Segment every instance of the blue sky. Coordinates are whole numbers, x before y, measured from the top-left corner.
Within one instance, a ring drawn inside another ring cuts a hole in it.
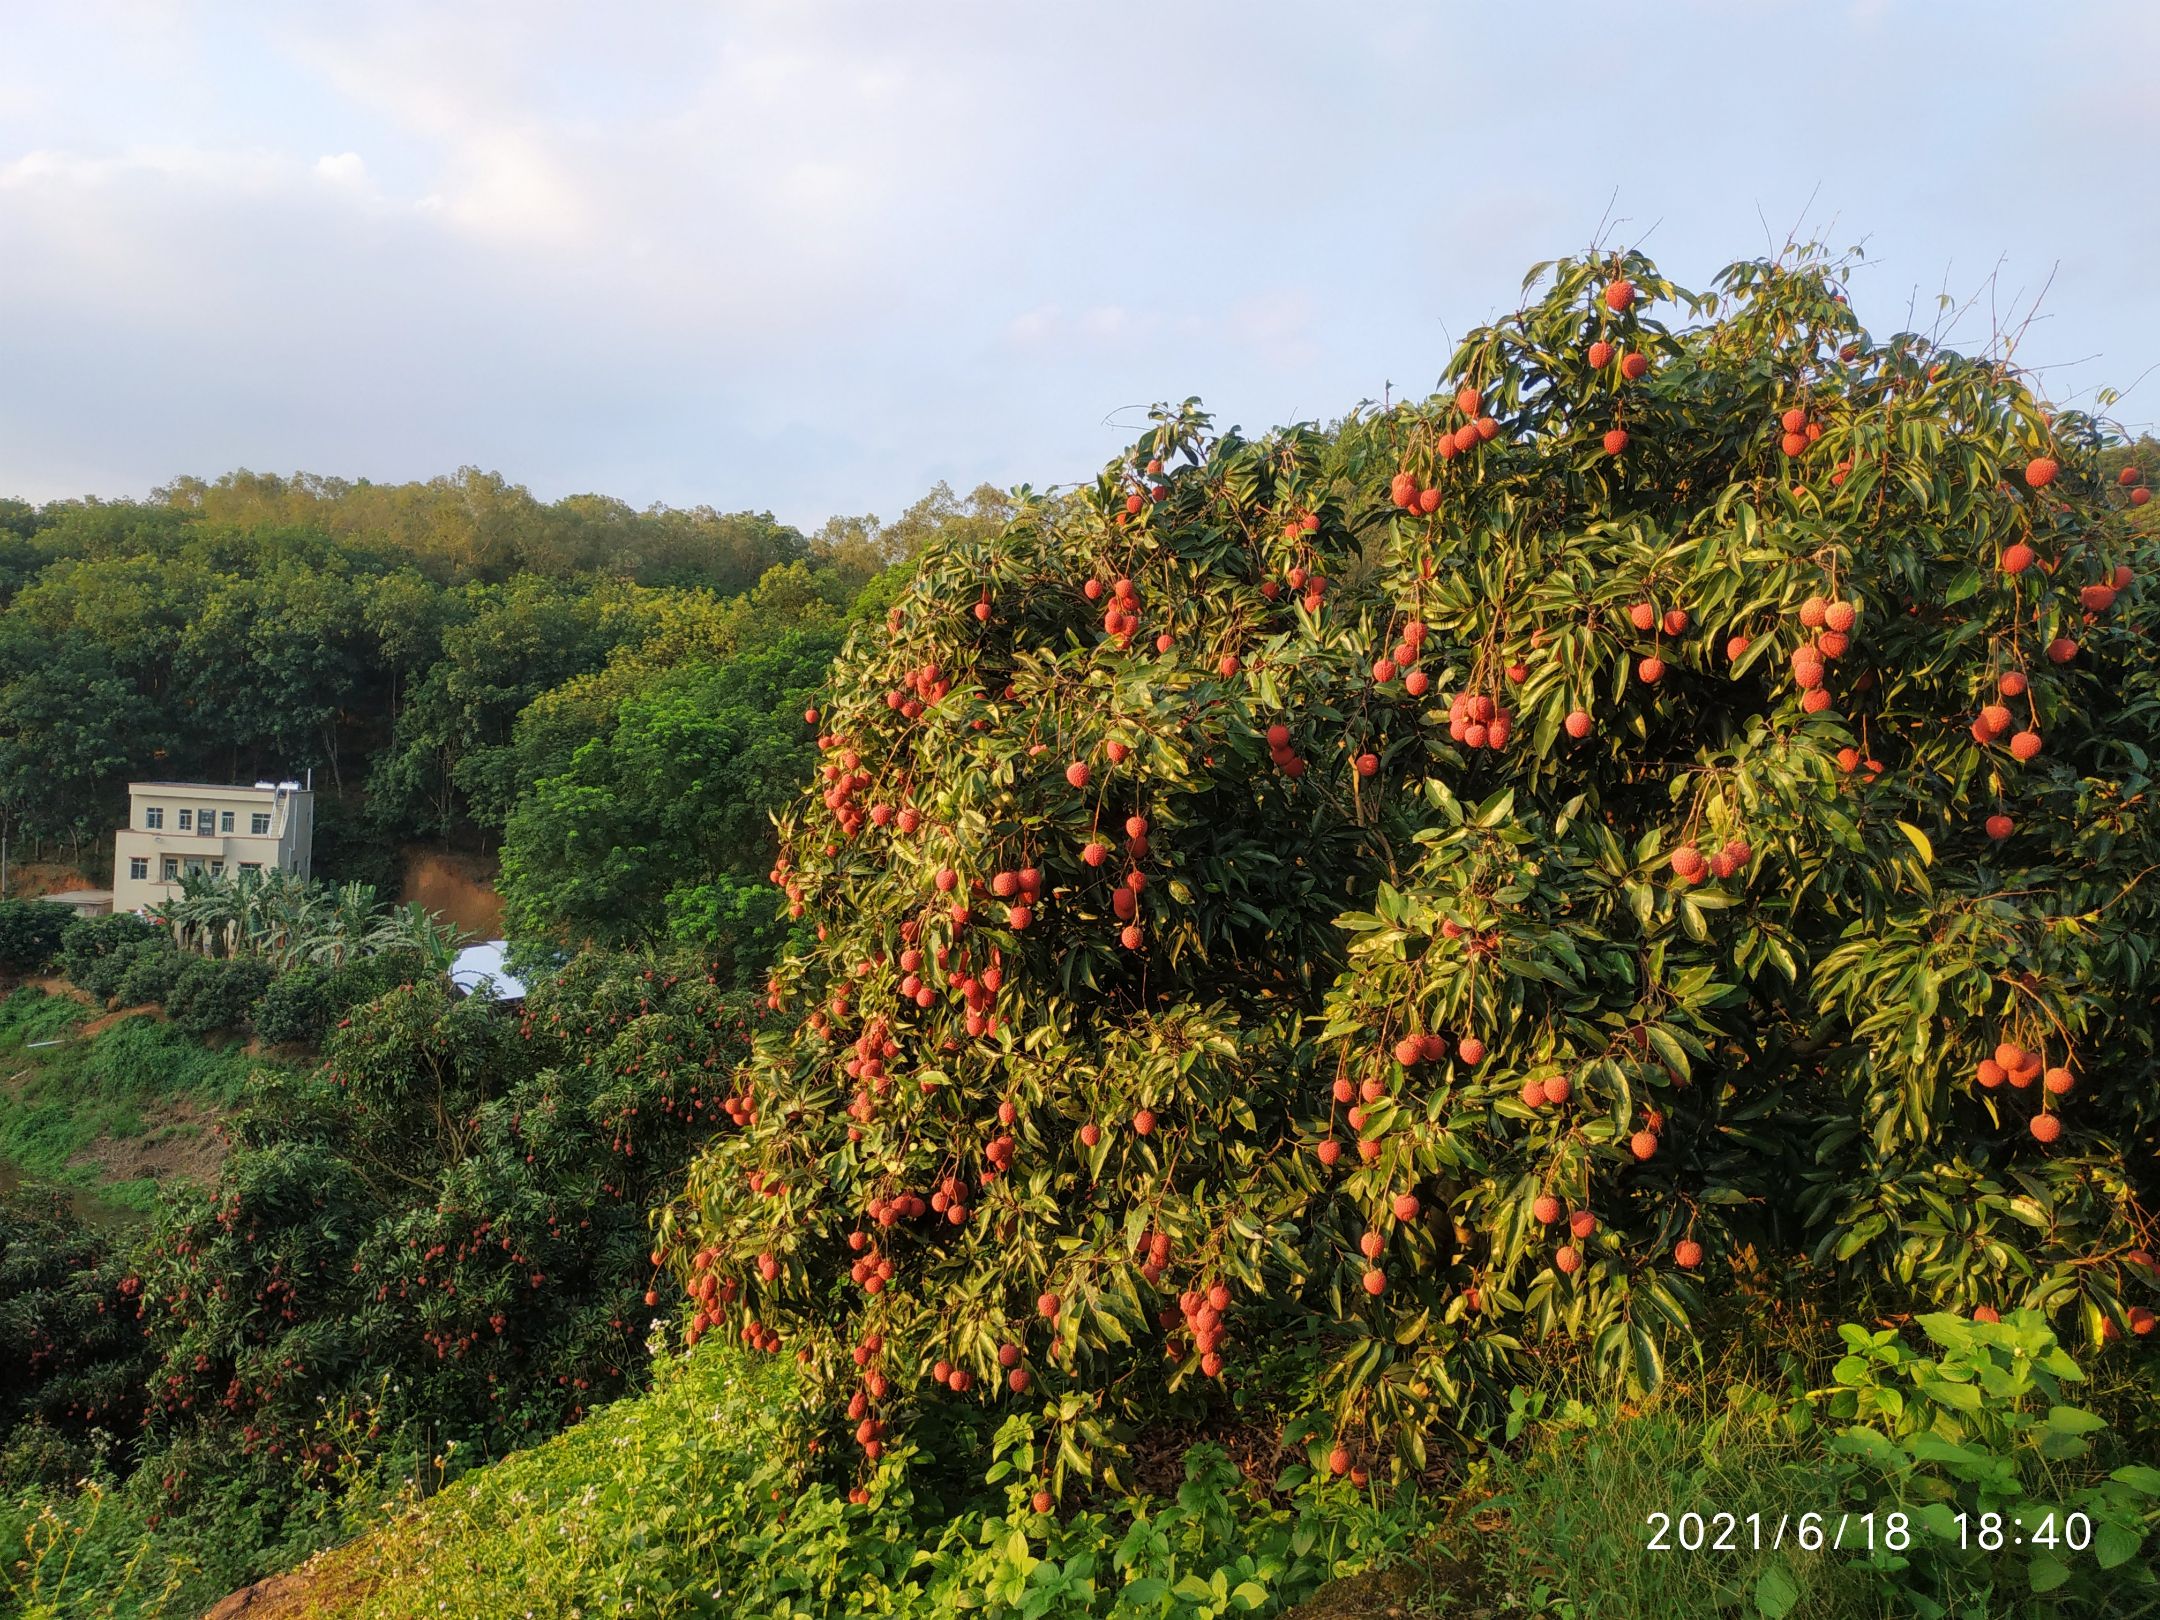
[[[322,5],[70,2],[8,8],[0,94],[0,494],[136,496],[177,474],[249,468],[404,480],[477,463],[553,496],[590,489],[645,502],[765,508],[808,526],[835,512],[895,513],[935,481],[1054,484],[1086,477],[1158,400],[1201,394],[1222,420],[1260,427],[1430,385],[1462,330],[1513,305],[1528,264],[1585,246],[1607,210],[1684,285],[1801,232],[1868,251],[1854,301],[1878,332],[1933,321],[1935,294],[1976,295],[1967,346],[2053,281],[2018,355],[2065,402],[2136,382],[2114,412],[2133,428],[2160,420],[2159,225],[2153,203],[2160,9],[2154,0],[1660,0],[1478,4],[1155,0],[567,5],[528,0]]]

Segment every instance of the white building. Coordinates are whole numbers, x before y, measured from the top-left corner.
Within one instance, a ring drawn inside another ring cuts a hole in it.
[[[236,876],[250,870],[283,869],[304,878],[311,875],[313,816],[311,790],[289,781],[246,786],[173,782],[130,783],[129,826],[116,835],[112,909],[117,913],[139,911],[176,893],[185,874]]]

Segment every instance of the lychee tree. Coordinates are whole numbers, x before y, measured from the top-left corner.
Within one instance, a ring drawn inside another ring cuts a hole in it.
[[[879,634],[852,638],[814,712],[822,779],[783,821],[779,882],[802,932],[768,989],[780,1025],[738,1075],[733,1117],[658,1228],[693,1301],[690,1324],[803,1360],[807,1439],[849,1439],[868,1460],[933,1402],[1007,1402],[1057,1430],[1057,1472],[1091,1466],[1166,1393],[1234,1382],[1260,1342],[1303,1344],[1322,1365],[1314,1459],[1342,1470],[1386,1440],[1406,1458],[1531,1351],[1565,1342],[1622,1385],[1655,1385],[1742,1252],[1885,1308],[2041,1306],[2097,1342],[2151,1331],[2151,1215],[2160,1108],[2154,1053],[2159,677],[2138,610],[2155,559],[2098,418],[2048,410],[2010,363],[1860,327],[1837,264],[1812,255],[1736,265],[1696,297],[1631,253],[1538,266],[1535,303],[1466,339],[1432,400],[1252,439],[1215,431],[1189,401],[1084,490],[1023,501],[1001,536],[931,548]]]

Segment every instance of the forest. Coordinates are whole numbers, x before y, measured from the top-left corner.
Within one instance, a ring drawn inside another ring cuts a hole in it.
[[[397,891],[402,851],[417,845],[502,853],[509,914],[534,939],[722,938],[771,925],[761,890],[763,819],[809,759],[798,724],[779,724],[820,681],[853,605],[870,581],[935,532],[1001,519],[1002,496],[934,490],[894,522],[841,517],[809,537],[765,514],[634,509],[598,496],[546,502],[469,468],[454,477],[399,487],[233,473],[211,483],[181,479],[144,502],[0,503],[0,824],[16,863],[50,861],[103,884],[129,779],[241,781],[311,775],[320,796],[315,867],[325,879]]]

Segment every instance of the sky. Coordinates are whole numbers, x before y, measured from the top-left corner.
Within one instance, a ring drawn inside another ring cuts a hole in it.
[[[1053,486],[1084,480],[1143,426],[1149,403],[1200,395],[1221,421],[1256,429],[1432,387],[1464,330],[1515,307],[1529,265],[1604,240],[1643,247],[1683,286],[1798,237],[1865,250],[1853,301],[1879,334],[1934,322],[1940,293],[1968,302],[1963,347],[2046,294],[2016,356],[2064,404],[2126,389],[2111,413],[2134,430],[2160,419],[2160,230],[2150,181],[2160,142],[2160,4],[2152,0],[1642,0],[1389,3],[1385,0],[921,0],[562,4],[546,0],[353,0],[343,5],[0,0],[0,495],[124,497],[238,467],[403,481],[477,464],[552,497],[598,491],[635,503],[767,510],[808,527],[837,512],[895,515],[934,483]]]

